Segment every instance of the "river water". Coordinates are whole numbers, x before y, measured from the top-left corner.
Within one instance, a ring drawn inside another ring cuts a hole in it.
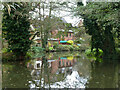
[[[57,53],[53,52],[55,53],[49,53],[41,57],[41,54],[39,55],[40,57],[36,57],[31,60],[28,60],[24,62],[3,62],[2,67],[3,65],[2,71],[3,69],[2,76],[2,87],[5,88],[118,88],[118,60],[104,60],[101,62],[96,62],[91,59],[88,58],[84,53],[85,52],[61,52]]]

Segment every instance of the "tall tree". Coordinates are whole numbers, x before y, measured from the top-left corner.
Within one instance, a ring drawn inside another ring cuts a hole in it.
[[[87,31],[90,35],[92,35],[91,43],[92,49],[95,48],[97,48],[97,52],[99,47],[101,49],[104,51],[104,55],[110,55],[108,56],[115,54],[115,49],[116,45],[115,40],[116,39],[120,40],[119,38],[120,30],[119,20],[120,20],[119,16],[120,6],[119,8],[120,3],[119,2],[109,3],[102,3],[98,2],[100,3],[88,3],[88,5],[84,7],[85,6],[79,6],[77,9],[78,12],[75,14],[79,15],[77,14],[81,15],[82,18],[84,18],[84,26],[86,27]],[[118,45],[117,46],[118,48]]]
[[[11,49],[13,53],[17,58],[18,59],[20,60],[24,59],[25,56],[27,52],[30,47],[32,41],[28,39],[31,37],[29,36],[31,36],[29,31],[30,23],[28,17],[29,19],[28,13],[29,15],[29,8],[28,10],[29,6],[28,3],[16,3],[11,2],[9,3],[4,3],[3,18],[2,26],[3,34],[4,35],[6,40],[7,40],[9,45],[8,44],[8,48],[10,51]]]
[[[48,41],[48,38],[52,37],[51,36],[51,31],[59,28],[63,28],[64,26],[63,21],[62,23],[62,19],[61,21],[60,18],[55,16],[52,12],[53,11],[57,8],[58,8],[56,3],[54,2],[48,2],[40,0],[42,1],[38,3],[30,3],[34,6],[33,7],[31,14],[32,13],[31,17],[32,15],[31,19],[33,19],[30,21],[36,21],[31,23],[34,24],[36,27],[36,31],[39,32],[42,45],[42,47],[46,49]],[[34,12],[36,15],[37,16],[34,16]],[[36,13],[36,9],[38,10]]]

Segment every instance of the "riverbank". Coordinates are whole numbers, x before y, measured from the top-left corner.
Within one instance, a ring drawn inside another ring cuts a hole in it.
[[[32,50],[28,51],[26,57],[25,55],[25,60],[27,60],[34,57],[35,55],[35,57],[39,56],[39,57],[44,55],[45,51],[46,53],[57,52],[72,52],[75,51],[73,52],[78,51],[85,51],[85,49],[81,49],[75,50],[76,49],[70,50],[71,49],[66,49],[56,50],[58,49],[49,50],[43,51],[45,50],[41,51],[40,48],[38,51],[37,49],[33,51]],[[5,61],[15,61],[16,59],[15,55],[11,52],[5,51],[3,51],[2,56],[2,60]]]

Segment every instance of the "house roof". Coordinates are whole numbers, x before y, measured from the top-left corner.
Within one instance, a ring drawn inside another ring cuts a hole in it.
[[[65,23],[67,23],[67,21],[63,18],[60,19]]]

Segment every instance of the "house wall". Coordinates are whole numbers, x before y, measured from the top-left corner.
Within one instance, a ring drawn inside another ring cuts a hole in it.
[[[64,36],[64,39],[65,41],[70,40],[74,40],[74,33],[72,32],[67,32],[67,36],[66,33],[63,32]],[[52,36],[52,38],[56,38],[56,35],[58,34],[58,30],[55,30],[51,32]],[[62,40],[63,37],[62,34],[60,38],[57,38],[58,40]]]
[[[64,41],[73,40],[75,39],[74,34],[73,32],[67,32],[67,34],[63,32],[64,36],[64,39],[62,35],[61,34],[60,38],[57,38],[58,30],[53,30],[55,31],[51,31],[51,35],[53,35],[50,37],[57,40],[48,40],[52,45],[54,42],[58,42],[58,44],[60,40],[66,40]],[[39,44],[36,46],[42,46],[40,45],[41,41],[39,38],[41,37],[37,36],[36,36],[35,40],[36,39],[35,41]],[[32,31],[31,33],[33,33]]]

